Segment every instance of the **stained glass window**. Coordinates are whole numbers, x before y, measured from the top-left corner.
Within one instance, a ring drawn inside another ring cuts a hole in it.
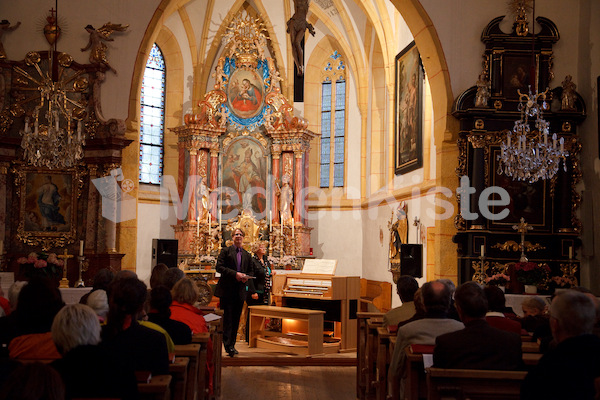
[[[344,186],[345,140],[346,94],[345,65],[340,53],[335,51],[323,65],[323,74],[321,104],[321,137],[320,168],[320,187],[324,188]],[[333,168],[333,176],[330,175]]]
[[[163,164],[163,152],[165,101],[165,85],[166,69],[163,54],[155,43],[152,48],[146,64],[141,91],[140,128],[139,179],[140,183],[160,184],[162,176]]]

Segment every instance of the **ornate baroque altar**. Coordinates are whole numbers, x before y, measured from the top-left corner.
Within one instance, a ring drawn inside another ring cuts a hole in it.
[[[261,225],[261,229],[246,232],[246,241],[266,240],[270,242],[269,254],[276,257],[300,257],[309,255],[310,241],[310,229],[306,225],[305,189],[308,183],[308,158],[310,142],[316,135],[307,129],[308,121],[293,115],[293,105],[281,94],[279,73],[274,59],[268,56],[269,46],[262,23],[249,17],[238,16],[234,19],[225,36],[223,56],[219,58],[214,74],[215,86],[198,104],[198,111],[185,115],[185,125],[171,129],[179,136],[179,165],[178,188],[180,198],[188,199],[187,212],[174,228],[179,244],[179,259],[189,259],[194,254],[201,254],[211,260],[226,242],[233,226],[249,224],[255,227]]]

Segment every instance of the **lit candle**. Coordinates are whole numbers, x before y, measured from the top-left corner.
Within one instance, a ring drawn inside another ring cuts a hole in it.
[[[569,258],[570,260],[573,259],[573,250],[571,246],[569,248]],[[1,250],[0,253],[1,255]]]
[[[565,138],[561,137],[559,142],[560,144],[560,151],[563,152],[564,150],[564,139]]]
[[[480,250],[480,251],[482,258],[485,254],[485,245],[482,244]]]
[[[294,238],[295,234],[294,236],[295,231],[294,220],[294,218],[292,218],[292,238]]]
[[[84,241],[82,240],[80,240],[80,250],[79,255],[82,256],[84,255]]]
[[[197,220],[197,225],[196,234],[199,238],[199,224],[200,218],[198,215]]]

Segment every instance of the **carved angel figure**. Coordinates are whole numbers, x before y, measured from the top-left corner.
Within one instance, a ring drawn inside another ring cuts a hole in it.
[[[88,44],[80,50],[83,52],[91,48],[89,59],[91,64],[102,64],[116,74],[116,70],[110,66],[106,57],[106,53],[107,47],[104,41],[115,41],[110,36],[114,31],[118,31],[122,32],[126,30],[129,25],[113,24],[109,22],[98,29],[95,29],[92,25],[88,25],[84,28],[90,35]]]
[[[477,89],[475,103],[475,107],[482,108],[487,107],[487,104],[490,97],[490,89],[491,85],[484,71],[479,76],[479,78],[476,83]]]
[[[2,20],[0,23],[0,59],[3,59],[7,57],[7,56],[2,43],[2,37],[6,31],[7,32],[13,31],[16,29],[21,25],[20,21],[15,24],[16,25],[10,26],[10,22],[7,20]]]

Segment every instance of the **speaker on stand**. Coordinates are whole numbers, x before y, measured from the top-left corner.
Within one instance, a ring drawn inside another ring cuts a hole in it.
[[[173,268],[177,267],[178,255],[178,240],[174,239],[152,239],[152,267],[157,264],[162,263],[166,264],[169,268]]]

